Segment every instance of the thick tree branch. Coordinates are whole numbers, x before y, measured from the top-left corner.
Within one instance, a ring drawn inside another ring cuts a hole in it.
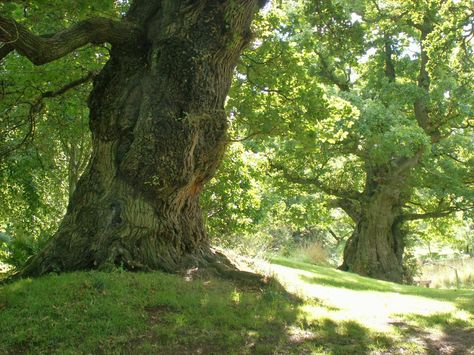
[[[324,56],[321,52],[316,52],[320,60],[321,68],[319,72],[319,75],[338,87],[341,91],[346,92],[350,92],[350,80],[348,76],[344,79],[340,78],[336,73],[334,67],[333,69]]]
[[[422,148],[419,148],[417,152],[411,157],[404,157],[397,159],[396,163],[395,176],[399,177],[398,176],[415,167],[419,163],[420,159],[423,154],[424,150],[423,146]]]
[[[0,16],[0,41],[5,44],[0,51],[0,60],[8,54],[13,49],[27,58],[36,65],[40,65],[45,64],[60,58],[78,48],[90,43],[94,44],[109,43],[113,45],[135,44],[140,41],[142,36],[137,26],[129,22],[123,21],[117,21],[101,17],[96,17],[85,20],[69,28],[59,32],[51,36],[45,37],[34,34],[25,27],[12,19]]]
[[[330,207],[338,207],[342,209],[356,224],[360,221],[361,215],[361,209],[360,205],[359,200],[357,200],[346,198],[341,198],[333,200],[327,205]]]
[[[435,212],[430,212],[419,214],[405,214],[400,217],[401,221],[419,220],[430,219],[446,217],[452,214],[452,213],[456,211],[456,210],[452,209],[454,210]]]
[[[429,60],[428,55],[426,51],[424,42],[431,30],[423,30],[421,33],[420,48],[421,46],[420,63],[420,67],[417,82],[418,87],[423,90],[424,93],[429,94],[430,84],[430,79],[429,74],[427,70],[427,65]],[[414,106],[415,112],[415,116],[417,120],[420,127],[427,131],[429,130],[429,126],[430,120],[428,109],[426,105],[426,98],[416,98]]]
[[[356,200],[361,199],[362,195],[359,191],[345,190],[336,188],[328,186],[322,182],[319,178],[315,177],[305,177],[299,176],[287,170],[284,166],[270,162],[270,166],[274,169],[280,171],[285,179],[290,182],[299,184],[304,185],[312,185],[318,188],[327,194],[345,199],[352,199]]]
[[[11,52],[14,51],[14,47],[8,44],[2,44],[4,45],[0,47],[0,61],[5,57]]]
[[[431,137],[431,143],[438,143],[441,139],[441,135],[438,129],[434,127],[430,115],[428,104],[428,100],[430,88],[430,77],[427,68],[429,59],[424,42],[433,29],[433,25],[426,17],[420,31],[421,31],[420,44],[421,51],[420,56],[420,67],[417,82],[418,87],[424,92],[423,96],[416,99],[414,103],[414,113],[419,126],[425,131],[425,133]]]
[[[401,221],[419,220],[430,219],[441,218],[450,216],[453,213],[463,211],[469,211],[474,209],[474,206],[470,205],[462,207],[460,206],[451,205],[440,209],[436,211],[424,211],[424,213],[405,213],[400,216]],[[421,205],[411,202],[411,204],[416,205],[423,207]],[[439,204],[441,205],[443,201],[442,199]]]
[[[396,78],[395,65],[394,67],[393,59],[392,55],[393,55],[392,41],[390,37],[387,33],[384,33],[384,39],[385,61],[385,76],[387,77],[389,82],[395,82]]]

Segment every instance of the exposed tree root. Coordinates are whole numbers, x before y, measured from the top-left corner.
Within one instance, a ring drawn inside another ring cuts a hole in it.
[[[210,253],[201,258],[189,257],[187,261],[184,265],[189,264],[178,273],[184,275],[188,280],[197,279],[219,278],[231,281],[242,287],[253,288],[264,288],[269,282],[268,277],[252,272],[239,269],[226,255],[219,251],[210,249]]]

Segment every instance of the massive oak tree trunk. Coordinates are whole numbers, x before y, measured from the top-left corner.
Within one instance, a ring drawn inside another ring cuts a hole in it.
[[[23,275],[37,275],[56,270],[64,271],[120,265],[132,269],[156,269],[176,271],[192,266],[204,265],[214,259],[204,227],[199,204],[199,196],[204,184],[212,177],[223,155],[227,125],[224,104],[238,56],[250,39],[249,25],[258,5],[258,0],[196,0],[137,0],[132,6],[125,20],[136,25],[143,34],[143,41],[114,45],[108,62],[94,82],[94,87],[89,100],[90,122],[93,138],[93,153],[87,169],[78,184],[59,229],[45,249],[36,256],[23,271]]]
[[[369,277],[397,282],[402,282],[404,278],[403,258],[404,246],[404,234],[401,228],[401,224],[403,220],[402,207],[407,198],[406,181],[412,168],[417,164],[422,152],[420,149],[413,157],[398,159],[390,165],[373,167],[368,164],[366,168],[367,174],[364,192],[344,190],[329,186],[317,178],[306,178],[291,173],[282,165],[272,163],[272,167],[281,171],[286,179],[295,183],[315,185],[327,193],[337,197],[332,204],[344,210],[356,225],[352,235],[346,243],[341,270],[354,272]]]
[[[397,282],[403,282],[403,255],[404,245],[402,232],[400,228],[400,190],[381,185],[361,203],[361,210],[357,220],[355,228],[345,247],[343,264],[340,269],[375,278]]]
[[[347,242],[344,252],[344,259],[340,269],[380,279],[397,282],[410,281],[405,278],[403,265],[404,243],[404,234],[401,228],[401,223],[408,217],[402,215],[402,207],[407,201],[407,191],[408,185],[406,181],[413,168],[417,166],[424,151],[423,145],[412,156],[393,158],[390,162],[374,168],[368,163],[366,183],[363,195],[359,200],[359,208],[357,212],[350,213],[356,224],[355,230]],[[439,140],[439,132],[431,127],[430,117],[426,97],[421,97],[414,100],[413,114],[420,128],[424,130],[434,143]],[[418,86],[429,97],[430,79],[426,68],[429,57],[423,47],[423,43],[432,28],[426,17],[421,28],[421,52],[420,69],[418,79]],[[389,82],[395,82],[396,77],[392,57],[393,52],[389,37],[385,35],[385,73]]]
[[[404,251],[404,235],[401,225],[403,220],[402,207],[408,196],[406,189],[406,181],[411,169],[417,164],[422,151],[410,158],[400,160],[400,164],[396,167],[380,167],[368,170],[364,192],[358,202],[357,211],[352,211],[351,216],[356,224],[355,228],[345,247],[343,263],[340,269],[379,279],[402,283],[404,279],[403,255]]]
[[[407,186],[406,181],[412,169],[417,166],[424,151],[423,145],[418,150],[413,156],[395,158],[381,167],[367,169],[367,178],[364,195],[360,200],[360,210],[355,215],[356,228],[347,243],[344,252],[344,261],[340,268],[343,270],[350,271],[376,278],[398,282],[404,281],[403,263],[404,239],[401,224],[404,219],[412,219],[419,216],[402,216],[401,208],[407,200],[406,192]],[[416,98],[414,102],[413,114],[418,124],[431,139],[432,144],[440,141],[440,135],[438,130],[432,126],[429,110],[429,103],[430,79],[427,68],[428,55],[424,48],[423,42],[434,27],[425,16],[423,25],[417,27],[421,29],[421,43],[420,66],[418,78],[418,86],[426,96]],[[386,75],[390,82],[395,82],[395,74],[391,56],[393,51],[386,37],[385,53]]]

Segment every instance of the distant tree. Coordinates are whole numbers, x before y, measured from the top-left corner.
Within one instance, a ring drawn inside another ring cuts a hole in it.
[[[407,221],[445,217],[457,211],[465,211],[466,218],[473,207],[473,108],[473,13],[470,1],[353,1],[316,0],[303,2],[303,6],[276,12],[267,22],[268,27],[276,28],[255,52],[245,56],[232,104],[243,131],[267,131],[272,137],[259,147],[270,157],[270,166],[286,180],[307,191],[322,191],[329,197],[328,206],[342,208],[353,221],[354,230],[345,247],[342,269],[377,278],[401,282],[404,276],[403,259],[406,237]]]

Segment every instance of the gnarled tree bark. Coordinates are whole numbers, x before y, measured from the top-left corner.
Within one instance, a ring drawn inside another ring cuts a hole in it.
[[[296,183],[312,185],[330,195],[337,197],[333,205],[343,209],[354,222],[355,228],[345,247],[343,261],[340,269],[379,279],[397,282],[403,282],[405,277],[403,262],[404,246],[404,234],[401,227],[403,221],[411,218],[405,218],[402,208],[408,200],[410,192],[406,182],[413,170],[419,164],[425,148],[421,146],[411,157],[395,156],[388,161],[374,165],[369,160],[365,162],[366,181],[363,192],[347,190],[322,181],[316,177],[306,178],[288,172],[283,166],[273,164],[274,168],[281,171],[286,179]],[[431,139],[432,144],[440,141],[439,132],[432,126],[428,103],[430,83],[429,75],[427,70],[428,56],[422,45],[420,67],[417,83],[424,96],[414,100],[413,114],[418,124]],[[395,67],[392,60],[393,51],[390,36],[385,33],[384,38],[384,54],[385,74],[389,82],[393,84],[396,80]],[[320,74],[335,85],[342,91],[350,91],[349,87],[342,84],[329,69]],[[422,26],[421,35],[421,41],[425,40],[432,27],[428,22]],[[324,58],[321,57],[323,69],[325,67]]]
[[[402,206],[406,198],[404,191],[405,180],[411,167],[407,166],[404,174],[396,169],[390,172],[383,169],[377,169],[368,174],[364,192],[359,201],[360,205],[359,213],[353,218],[356,225],[352,234],[345,246],[342,265],[338,268],[342,270],[354,272],[366,276],[400,283],[404,281],[403,255],[404,251],[404,237],[401,227]]]
[[[224,152],[227,123],[224,104],[236,62],[243,48],[250,40],[250,22],[259,5],[259,0],[160,0],[135,0],[124,20],[119,22],[101,19],[88,20],[49,38],[35,36],[11,20],[0,18],[3,32],[0,39],[39,65],[61,56],[86,43],[111,42],[112,46],[110,59],[96,79],[89,99],[90,123],[93,139],[93,153],[87,169],[78,184],[59,229],[42,252],[34,257],[22,272],[23,276],[38,275],[53,271],[65,271],[121,265],[130,269],[158,269],[174,272],[187,268],[214,263],[218,257],[211,251],[201,214],[199,196],[204,184],[213,176]]]

